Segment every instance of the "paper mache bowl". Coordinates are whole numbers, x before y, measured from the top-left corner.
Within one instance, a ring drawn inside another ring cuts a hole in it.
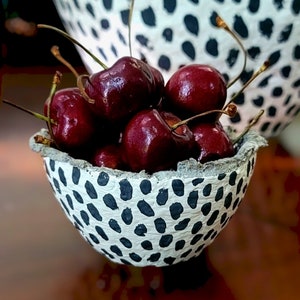
[[[82,236],[94,249],[116,263],[138,266],[168,266],[191,259],[199,255],[205,247],[211,244],[235,213],[247,190],[255,165],[257,152],[260,147],[266,146],[266,140],[255,131],[251,130],[241,139],[237,146],[236,156],[202,164],[193,159],[178,163],[177,171],[160,171],[150,175],[143,171],[138,173],[93,166],[86,161],[72,158],[66,153],[42,144],[37,143],[34,137],[38,134],[49,138],[47,129],[42,129],[30,138],[30,148],[43,158],[47,177],[57,200],[67,217]]]
[[[238,113],[235,118],[221,117],[222,124],[235,128],[238,132],[245,127],[259,109],[265,109],[265,114],[255,128],[261,135],[267,138],[277,136],[294,120],[300,109],[299,93],[300,79],[300,47],[299,43],[300,29],[299,6],[295,1],[251,1],[247,0],[233,1],[146,1],[135,1],[131,30],[133,55],[138,58],[145,57],[150,64],[160,70],[166,80],[182,65],[193,63],[204,63],[212,65],[229,78],[232,78],[238,74],[243,64],[243,55],[235,41],[221,29],[216,28],[214,21],[215,13],[219,14],[238,35],[246,50],[248,59],[246,68],[240,80],[229,91],[230,96],[239,90],[247,78],[268,58],[271,63],[271,67],[248,87],[242,96],[237,99]],[[93,1],[87,0],[68,1],[64,0],[54,0],[58,12],[68,33],[82,44],[88,46],[89,50],[109,65],[113,64],[117,58],[129,54],[128,45],[128,0]],[[99,65],[81,49],[78,50],[87,69],[91,72],[99,71]]]

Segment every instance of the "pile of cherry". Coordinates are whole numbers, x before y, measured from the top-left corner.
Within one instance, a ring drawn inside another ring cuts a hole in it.
[[[165,83],[162,74],[144,61],[129,56],[118,59],[114,65],[89,76],[80,76],[77,86],[58,90],[46,100],[44,107],[44,113],[48,120],[48,127],[52,140],[52,145],[58,149],[67,152],[73,157],[87,160],[95,166],[103,166],[115,169],[137,172],[144,170],[149,173],[164,170],[176,169],[177,163],[186,159],[193,158],[203,163],[225,157],[229,157],[235,155],[235,148],[219,120],[222,109],[225,104],[227,93],[226,83],[219,71],[210,66],[202,64],[193,64],[182,67]]]

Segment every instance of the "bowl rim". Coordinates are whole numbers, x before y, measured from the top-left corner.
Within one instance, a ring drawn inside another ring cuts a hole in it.
[[[176,177],[186,177],[213,176],[234,171],[237,170],[240,165],[248,161],[252,155],[256,153],[259,148],[268,146],[268,141],[255,130],[249,130],[237,144],[236,147],[236,154],[232,157],[219,159],[214,161],[207,162],[203,164],[192,158],[179,162],[176,170],[164,170],[156,172],[150,174],[143,170],[139,172],[126,171],[104,167],[93,166],[92,164],[85,160],[71,157],[68,153],[64,152],[52,147],[36,142],[35,137],[38,135],[42,136],[46,138],[50,138],[48,130],[42,127],[41,129],[29,138],[29,146],[31,150],[39,154],[44,159],[48,158],[55,161],[64,162],[80,169],[93,171],[94,172],[107,172],[117,177],[125,176],[133,178],[141,178],[148,179],[155,176],[158,179]],[[226,128],[230,137],[233,137],[233,133],[230,128]]]

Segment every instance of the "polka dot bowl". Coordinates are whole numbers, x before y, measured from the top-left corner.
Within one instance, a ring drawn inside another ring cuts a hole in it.
[[[140,266],[167,266],[188,260],[199,255],[204,248],[211,244],[228,222],[236,211],[245,194],[255,166],[257,152],[259,148],[267,145],[266,140],[254,131],[249,131],[239,143],[237,152],[234,157],[206,163],[201,165],[192,159],[178,163],[177,171],[161,171],[150,175],[144,172],[136,173],[93,166],[86,161],[72,158],[68,154],[47,146],[35,142],[35,135],[48,136],[47,130],[43,129],[30,138],[30,148],[42,156],[45,166],[46,174],[57,200],[68,218],[86,241],[97,251],[116,263]]]
[[[135,1],[132,23],[132,45],[133,55],[138,58],[146,58],[149,63],[160,70],[166,80],[182,65],[193,63],[206,63],[218,68],[227,78],[232,79],[239,73],[243,64],[243,54],[235,41],[224,31],[217,28],[214,21],[216,13],[223,17],[228,25],[235,31],[246,49],[248,59],[246,68],[240,80],[228,92],[229,98],[240,89],[243,84],[259,67],[268,58],[272,66],[252,83],[236,102],[239,108],[238,114],[233,118],[222,117],[223,123],[236,129],[238,132],[246,126],[260,108],[266,112],[254,128],[267,138],[277,136],[293,121],[300,110],[299,92],[300,78],[300,47],[299,42],[300,30],[299,5],[297,1],[251,1],[247,0],[231,1],[156,1],[146,0],[144,1]],[[85,46],[109,66],[122,56],[129,54],[128,37],[128,13],[129,1],[125,0],[94,1],[86,0],[69,1],[65,0],[54,0],[58,12],[68,33]],[[90,72],[99,72],[99,65],[81,49],[78,49],[84,63]]]

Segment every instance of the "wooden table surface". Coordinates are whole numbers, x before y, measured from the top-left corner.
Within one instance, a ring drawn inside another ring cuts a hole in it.
[[[245,198],[234,216],[228,225],[211,245],[196,260],[166,268],[136,268],[114,264],[96,252],[85,242],[67,219],[52,193],[46,178],[40,157],[28,148],[28,138],[45,125],[40,121],[4,105],[0,109],[0,300],[21,300],[120,299],[248,299],[297,300],[300,296],[300,159],[290,157],[275,140],[270,140],[269,146],[259,151],[255,171]],[[3,78],[3,95],[32,109],[40,110],[48,94],[53,74],[52,69],[7,69]],[[73,79],[70,74],[66,74],[63,85],[73,85]]]

